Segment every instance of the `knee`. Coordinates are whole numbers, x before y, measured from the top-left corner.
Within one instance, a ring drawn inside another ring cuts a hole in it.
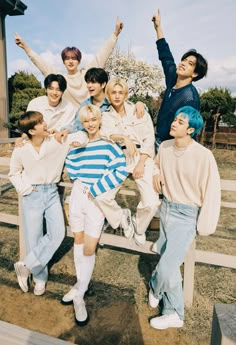
[[[95,251],[95,249],[90,247],[86,247],[85,245],[83,252],[84,256],[90,256],[94,255]]]
[[[76,244],[80,244],[84,243],[84,232],[75,232],[73,233],[74,237],[74,243]]]

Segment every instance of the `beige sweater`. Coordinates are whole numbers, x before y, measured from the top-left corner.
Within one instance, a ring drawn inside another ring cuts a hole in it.
[[[215,232],[220,212],[221,196],[220,178],[215,159],[211,151],[194,141],[185,150],[178,150],[174,145],[174,140],[167,140],[161,144],[155,160],[158,171],[162,176],[164,180],[163,191],[163,195],[170,201],[183,204],[194,205],[200,207],[200,212],[197,225],[197,230],[200,235],[208,235]]]
[[[103,68],[113,49],[117,41],[117,37],[113,34],[111,36],[105,43],[98,52],[92,61],[82,69],[75,74],[74,75],[64,74],[64,76],[67,81],[67,88],[64,93],[63,96],[78,108],[83,100],[89,97],[86,83],[84,79],[84,76],[87,70],[93,67],[98,67]],[[38,54],[31,50],[28,55],[31,60],[35,65],[41,72],[45,77],[51,73],[56,73],[54,74],[60,73],[56,68],[46,63]]]

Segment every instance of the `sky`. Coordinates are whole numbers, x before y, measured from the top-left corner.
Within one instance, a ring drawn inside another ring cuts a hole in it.
[[[66,72],[60,57],[61,50],[67,46],[76,46],[81,50],[82,54],[81,66],[87,62],[111,34],[114,30],[117,15],[124,22],[124,28],[119,37],[117,46],[122,52],[132,51],[137,59],[142,60],[150,64],[155,64],[161,67],[156,50],[156,34],[151,19],[160,7],[164,35],[169,44],[176,62],[179,62],[184,52],[192,48],[196,49],[208,60],[209,68],[207,77],[194,84],[201,90],[206,90],[213,87],[227,87],[236,97],[236,31],[235,27],[236,9],[236,0],[200,0],[196,1],[182,0],[114,0],[89,0],[85,1],[73,0],[21,0],[27,7],[24,16],[7,16],[5,21],[6,25],[7,51],[8,77],[21,70],[31,72],[42,82],[43,78],[40,73],[29,60],[24,51],[17,46],[14,41],[14,32],[18,32],[29,46],[46,60],[58,68],[59,72]]]

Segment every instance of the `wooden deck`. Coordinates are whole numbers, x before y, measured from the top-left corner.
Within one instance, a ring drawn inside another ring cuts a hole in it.
[[[23,328],[6,322],[0,321],[0,345],[73,345],[71,344],[76,345],[73,343],[65,341],[36,332],[28,330]]]

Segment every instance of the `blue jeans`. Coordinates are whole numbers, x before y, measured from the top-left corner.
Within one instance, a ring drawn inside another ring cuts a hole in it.
[[[171,314],[176,311],[182,321],[184,318],[184,306],[182,282],[182,278],[180,270],[180,266],[184,261],[187,251],[195,237],[196,233],[196,226],[199,210],[197,206],[186,205],[170,202],[164,197],[160,209],[160,235],[157,244],[158,251],[161,257],[155,269],[152,274],[150,285],[155,297],[163,301],[163,307],[162,314]]]
[[[34,282],[46,282],[48,278],[48,273],[47,264],[61,243],[65,235],[65,226],[62,208],[56,184],[47,184],[45,185],[36,185],[34,186],[37,190],[28,195],[24,196],[22,202],[23,224],[23,228],[27,254],[24,259],[24,263],[30,270],[33,275]],[[46,221],[46,232],[44,235],[43,225],[44,217]]]

